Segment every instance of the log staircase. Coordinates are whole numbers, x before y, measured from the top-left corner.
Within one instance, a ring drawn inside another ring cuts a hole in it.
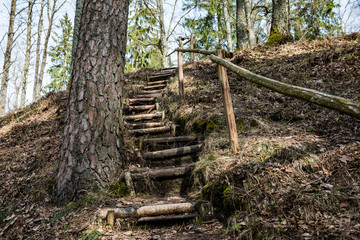
[[[133,139],[137,147],[136,151],[141,163],[134,167],[130,162],[130,167],[128,171],[123,173],[120,178],[125,182],[132,196],[131,205],[121,206],[117,208],[102,209],[99,214],[100,218],[106,219],[109,225],[114,224],[114,219],[119,218],[125,219],[129,217],[136,219],[137,223],[143,223],[166,222],[173,221],[177,222],[191,219],[195,217],[195,208],[194,200],[186,195],[190,185],[192,169],[200,151],[202,150],[202,144],[197,137],[191,136],[178,136],[176,133],[176,126],[166,118],[164,110],[160,109],[159,102],[163,92],[166,88],[169,80],[175,73],[176,69],[171,68],[169,69],[163,69],[146,78],[146,84],[141,89],[137,89],[134,94],[125,100],[123,112],[124,125],[126,129],[126,139]],[[143,196],[148,196],[151,201],[147,202],[142,198],[142,201],[136,203],[136,199],[138,195]],[[149,184],[150,180],[152,187],[150,195],[149,193],[149,187],[144,186]]]

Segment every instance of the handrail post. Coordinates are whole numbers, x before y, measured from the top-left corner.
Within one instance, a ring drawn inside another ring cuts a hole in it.
[[[183,69],[183,53],[179,51],[178,54],[178,71],[179,89],[179,95],[182,100],[184,99],[184,89],[183,82],[184,78]],[[183,47],[183,45],[181,37],[178,38],[179,44],[179,48],[182,49]]]
[[[237,153],[238,151],[238,136],[236,126],[234,113],[231,95],[230,90],[226,68],[218,64],[218,73],[221,85],[225,111],[228,130],[229,131],[230,145],[231,148],[233,153]],[[218,49],[217,52],[217,56],[223,58],[224,58],[226,52],[222,49]]]
[[[194,40],[195,36],[193,35],[190,36],[190,41],[191,49],[194,49]],[[194,54],[195,53],[191,52],[191,61],[193,64],[194,60]]]

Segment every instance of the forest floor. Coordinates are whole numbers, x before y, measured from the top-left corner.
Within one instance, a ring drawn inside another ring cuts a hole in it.
[[[96,210],[114,200],[113,192],[107,191],[87,196],[80,202],[73,202],[57,207],[49,202],[56,173],[56,168],[67,103],[67,92],[49,94],[38,102],[0,118],[0,238],[9,239],[94,239],[98,237],[113,239],[283,239],[360,239],[360,121],[343,114],[279,94],[257,86],[233,74],[229,75],[241,151],[234,156],[229,149],[226,125],[216,65],[208,60],[202,60],[185,67],[185,102],[178,101],[176,80],[170,85],[161,105],[178,125],[178,131],[185,134],[201,134],[206,145],[194,172],[194,192],[213,203],[215,215],[222,225],[215,219],[206,221],[202,224],[190,223],[162,227],[152,226],[133,227],[119,231],[113,231],[101,225],[95,215]],[[259,46],[252,49],[236,53],[232,62],[256,73],[278,80],[348,98],[360,103],[360,35],[353,34],[337,38],[318,41],[291,43],[276,47]],[[135,82],[151,70],[143,70],[137,73],[127,75],[127,82]]]

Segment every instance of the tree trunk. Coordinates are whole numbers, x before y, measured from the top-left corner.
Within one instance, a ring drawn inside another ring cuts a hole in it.
[[[43,12],[45,4],[45,0],[42,0],[41,5],[39,21],[37,35],[36,57],[35,74],[33,92],[33,101],[37,100],[36,99],[36,96],[38,85],[39,72],[40,62],[40,56],[41,38],[43,26]]]
[[[8,30],[7,37],[8,37],[7,41],[7,45],[4,57],[4,62],[2,76],[1,84],[0,97],[0,116],[4,114],[5,114],[6,103],[7,95],[7,89],[9,78],[9,74],[11,63],[11,54],[13,45],[14,37],[14,25],[16,13],[16,0],[12,0],[11,2],[10,13],[10,17]]]
[[[26,49],[24,66],[22,80],[22,89],[20,107],[24,107],[25,106],[26,98],[26,92],[28,75],[30,63],[30,58],[32,42],[31,39],[32,18],[34,2],[33,0],[29,0],[28,12],[27,27],[26,43],[27,45]]]
[[[104,189],[116,181],[124,165],[123,148],[123,129],[121,116],[122,88],[124,77],[128,9],[129,1],[125,0],[85,0],[81,17],[81,25],[71,78],[71,83],[63,143],[61,144],[58,171],[53,197],[54,202],[69,201],[80,197],[86,193]]]
[[[167,50],[167,43],[166,32],[165,28],[164,15],[163,0],[156,0],[158,9],[158,13],[160,32],[160,49],[162,60],[162,67],[167,67],[168,65],[167,58],[166,60]]]
[[[227,42],[228,51],[232,52],[233,51],[232,46],[232,33],[231,28],[229,15],[228,10],[228,0],[223,0],[224,16],[226,26]]]
[[[18,75],[16,71],[17,71],[16,65],[14,65],[13,70],[13,77],[12,75],[15,91],[15,99],[13,107],[16,110],[18,107],[18,103],[20,90],[20,86],[21,86],[18,82]]]
[[[289,0],[272,0],[273,6],[272,20],[271,25],[270,34],[267,43],[269,45],[283,44],[292,40],[292,37],[290,33],[290,23],[289,16],[290,18],[289,7]]]
[[[245,11],[245,0],[236,0],[236,33],[237,43],[237,47],[241,49],[247,48],[248,44],[247,39],[246,18]]]
[[[57,8],[56,6],[57,2],[57,0],[54,0],[54,4],[50,14],[50,5],[48,0],[47,5],[47,12],[49,19],[49,24],[47,32],[45,39],[44,47],[43,52],[41,65],[40,72],[35,95],[35,100],[39,100],[41,91],[42,83],[45,71],[47,56],[48,55],[47,53],[48,45],[50,38],[52,30],[54,19],[54,17],[56,13],[59,9],[61,7]]]
[[[252,17],[252,0],[245,0],[245,5],[246,23],[248,31],[248,43],[250,47],[252,47],[256,45],[256,38],[255,34],[254,25]]]

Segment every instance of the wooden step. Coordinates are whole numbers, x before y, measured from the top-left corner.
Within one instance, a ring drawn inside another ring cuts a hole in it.
[[[137,93],[141,94],[155,94],[160,93],[164,90],[161,89],[159,90],[142,90]]]
[[[126,123],[125,125],[126,127],[134,129],[135,128],[153,127],[159,127],[164,125],[164,123],[162,122],[151,122],[149,123]]]
[[[159,159],[163,159],[168,158],[177,157],[190,154],[201,151],[202,147],[202,144],[196,144],[198,145],[193,145],[177,148],[168,149],[159,151],[151,152],[147,152],[143,154],[143,157],[146,159],[152,160]]]
[[[166,222],[185,221],[195,218],[195,215],[193,214],[189,214],[187,215],[173,215],[167,216],[169,215],[162,216],[144,217],[140,218],[137,222],[139,223],[156,222]]]
[[[166,85],[168,81],[166,80],[161,80],[159,81],[147,82],[147,86],[149,86],[161,84],[165,84]]]
[[[125,106],[124,109],[128,111],[140,111],[151,110],[156,109],[156,105],[154,104],[152,105],[146,105],[130,106]]]
[[[153,98],[131,98],[126,100],[128,101],[125,101],[129,104],[128,105],[138,104],[141,103],[145,103],[154,102],[155,100],[155,98],[151,97]]]
[[[169,126],[161,126],[163,127],[147,128],[141,129],[129,130],[129,133],[135,135],[144,135],[158,133],[168,132],[171,131],[171,127]]]
[[[168,79],[174,75],[173,73],[168,73],[159,75],[151,76],[148,78],[148,81],[156,81]]]
[[[143,144],[162,143],[166,143],[183,142],[189,142],[196,141],[197,139],[197,137],[193,136],[176,136],[178,137],[173,137],[155,138],[147,138],[143,140]]]
[[[165,88],[167,85],[165,84],[161,84],[157,85],[152,85],[143,87],[144,90],[152,90]]]
[[[124,116],[124,120],[128,121],[131,120],[136,120],[134,121],[139,120],[137,121],[142,120],[147,120],[155,118],[163,118],[163,120],[165,116],[163,115],[166,114],[162,111],[163,112],[158,112],[150,114],[142,114],[134,115]]]
[[[189,164],[191,165],[187,165],[178,167],[162,168],[158,169],[140,168],[139,168],[130,172],[131,177],[132,181],[136,181],[150,179],[148,178],[155,180],[169,180],[181,178],[185,176],[186,175],[190,174],[194,167],[194,164]],[[120,175],[120,180],[125,180],[125,173],[124,173]]]
[[[134,96],[134,98],[157,98],[162,96],[162,94],[160,93],[157,93],[153,94],[142,94]]]

